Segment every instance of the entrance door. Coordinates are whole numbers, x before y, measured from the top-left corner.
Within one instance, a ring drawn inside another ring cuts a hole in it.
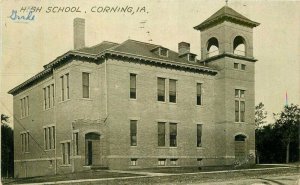
[[[245,143],[246,136],[242,135],[239,135],[235,136],[235,158],[238,159],[244,159],[246,156],[246,141]]]
[[[88,149],[87,153],[89,154],[87,154],[88,160],[88,165],[92,165],[93,161],[93,148],[92,141],[88,141],[88,147],[87,151]]]
[[[85,144],[86,152],[85,157],[86,165],[90,166],[93,165],[99,165],[100,163],[100,135],[96,133],[89,133],[85,135]]]

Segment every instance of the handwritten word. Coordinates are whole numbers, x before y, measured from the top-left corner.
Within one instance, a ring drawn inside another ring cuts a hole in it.
[[[18,14],[17,10],[12,10],[12,12],[10,16],[8,17],[12,20],[23,21],[33,21],[35,19],[35,15],[33,15],[33,13],[31,11],[24,15],[18,15]]]
[[[94,6],[91,8],[91,12],[104,13],[132,13],[130,14],[139,13],[145,13],[146,11],[146,7],[139,7],[135,8],[131,6],[126,6],[122,7],[116,6],[113,7],[109,6],[103,6],[105,7],[101,6],[97,7],[98,6]]]
[[[56,7],[58,6],[52,7],[51,6],[47,8],[46,13],[55,13],[70,12],[81,12],[80,7]]]

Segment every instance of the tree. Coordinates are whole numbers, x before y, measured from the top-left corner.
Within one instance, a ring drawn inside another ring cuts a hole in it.
[[[13,130],[12,128],[8,126],[9,121],[9,117],[3,114],[1,114],[1,158],[1,170],[2,176],[11,177],[13,177],[14,166],[13,165],[13,158],[14,154],[13,145]]]
[[[299,134],[300,114],[300,109],[298,105],[291,104],[290,106],[285,106],[283,111],[279,114],[275,114],[275,124],[274,128],[280,136],[281,141],[284,145],[286,150],[286,155],[285,153],[286,158],[286,162],[287,164],[290,160],[290,148],[291,144],[293,144],[298,143],[298,145],[296,144],[296,149],[299,144]]]
[[[267,116],[267,111],[265,111],[264,105],[261,101],[256,107],[255,105],[255,125],[257,129],[262,125],[267,122],[265,120],[265,119]]]

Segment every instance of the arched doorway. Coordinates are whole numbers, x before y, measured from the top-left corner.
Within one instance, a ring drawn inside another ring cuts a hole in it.
[[[241,134],[237,135],[235,137],[235,158],[238,159],[242,159],[246,157],[246,136]]]
[[[92,132],[91,133],[87,133],[85,136],[85,157],[86,165],[90,166],[93,165],[99,165],[100,163],[100,134]]]

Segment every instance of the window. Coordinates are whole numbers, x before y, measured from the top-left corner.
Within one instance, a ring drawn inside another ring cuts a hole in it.
[[[202,124],[197,124],[197,147],[201,147],[202,145]]]
[[[78,137],[78,132],[76,133],[74,133],[74,154],[76,155],[80,154],[78,152],[78,140],[79,142]]]
[[[158,78],[157,81],[157,92],[158,90],[157,94],[158,92],[157,96],[157,100],[160,101],[164,102],[165,100],[165,79],[163,78]]]
[[[27,131],[28,132],[23,132],[20,134],[21,138],[21,151],[24,153],[29,152],[29,132]]]
[[[21,114],[21,118],[28,116],[29,116],[29,97],[27,96],[23,97],[25,98],[20,99]]]
[[[46,126],[48,127],[44,127],[44,149],[47,150],[51,149],[55,149],[55,126]]]
[[[52,106],[56,105],[55,104],[55,93],[54,84],[51,85],[52,89]]]
[[[61,101],[64,101],[65,100],[65,96],[64,93],[65,95],[64,90],[64,76],[59,77],[61,78]]]
[[[64,76],[66,76],[66,99],[70,99],[69,88],[69,74],[68,73]]]
[[[245,64],[241,64],[241,68],[242,70],[246,70],[246,65]]]
[[[197,95],[196,99],[197,103],[196,101],[197,105],[202,105],[202,84],[201,83],[197,83]]]
[[[177,163],[178,159],[176,159],[172,158],[171,160],[170,158],[170,164],[173,166],[177,166]]]
[[[239,63],[234,63],[234,68],[237,69],[239,68]]]
[[[158,159],[158,165],[161,166],[165,166],[166,164],[166,159]]]
[[[188,60],[194,62],[196,59],[196,55],[190,54],[188,54]]]
[[[132,158],[130,162],[130,165],[133,166],[137,166],[137,159],[136,158]]]
[[[66,142],[61,144],[62,148],[62,163],[63,165],[67,165],[70,164],[70,142]]]
[[[159,55],[161,56],[168,57],[168,49],[164,48],[159,48]]]
[[[137,146],[137,121],[135,120],[131,120],[130,123],[130,140],[131,146]]]
[[[44,98],[43,96],[44,108],[45,110],[52,107],[53,105],[54,107],[54,84],[50,84],[52,85],[49,85],[44,88],[43,87],[43,92]]]
[[[235,89],[235,122],[245,122],[245,98],[244,100],[245,96],[245,90]]]
[[[131,72],[130,77],[130,98],[132,99],[136,99],[136,74],[132,74]]]
[[[165,123],[161,122],[159,122],[158,125],[158,146],[165,146]]]
[[[83,94],[83,98],[90,98],[89,85],[89,73],[83,72],[82,74],[82,78]]]
[[[177,145],[177,124],[175,123],[171,123],[169,124],[170,140],[170,147],[176,147]]]
[[[169,82],[169,102],[176,103],[176,80],[174,80],[170,79]]]

